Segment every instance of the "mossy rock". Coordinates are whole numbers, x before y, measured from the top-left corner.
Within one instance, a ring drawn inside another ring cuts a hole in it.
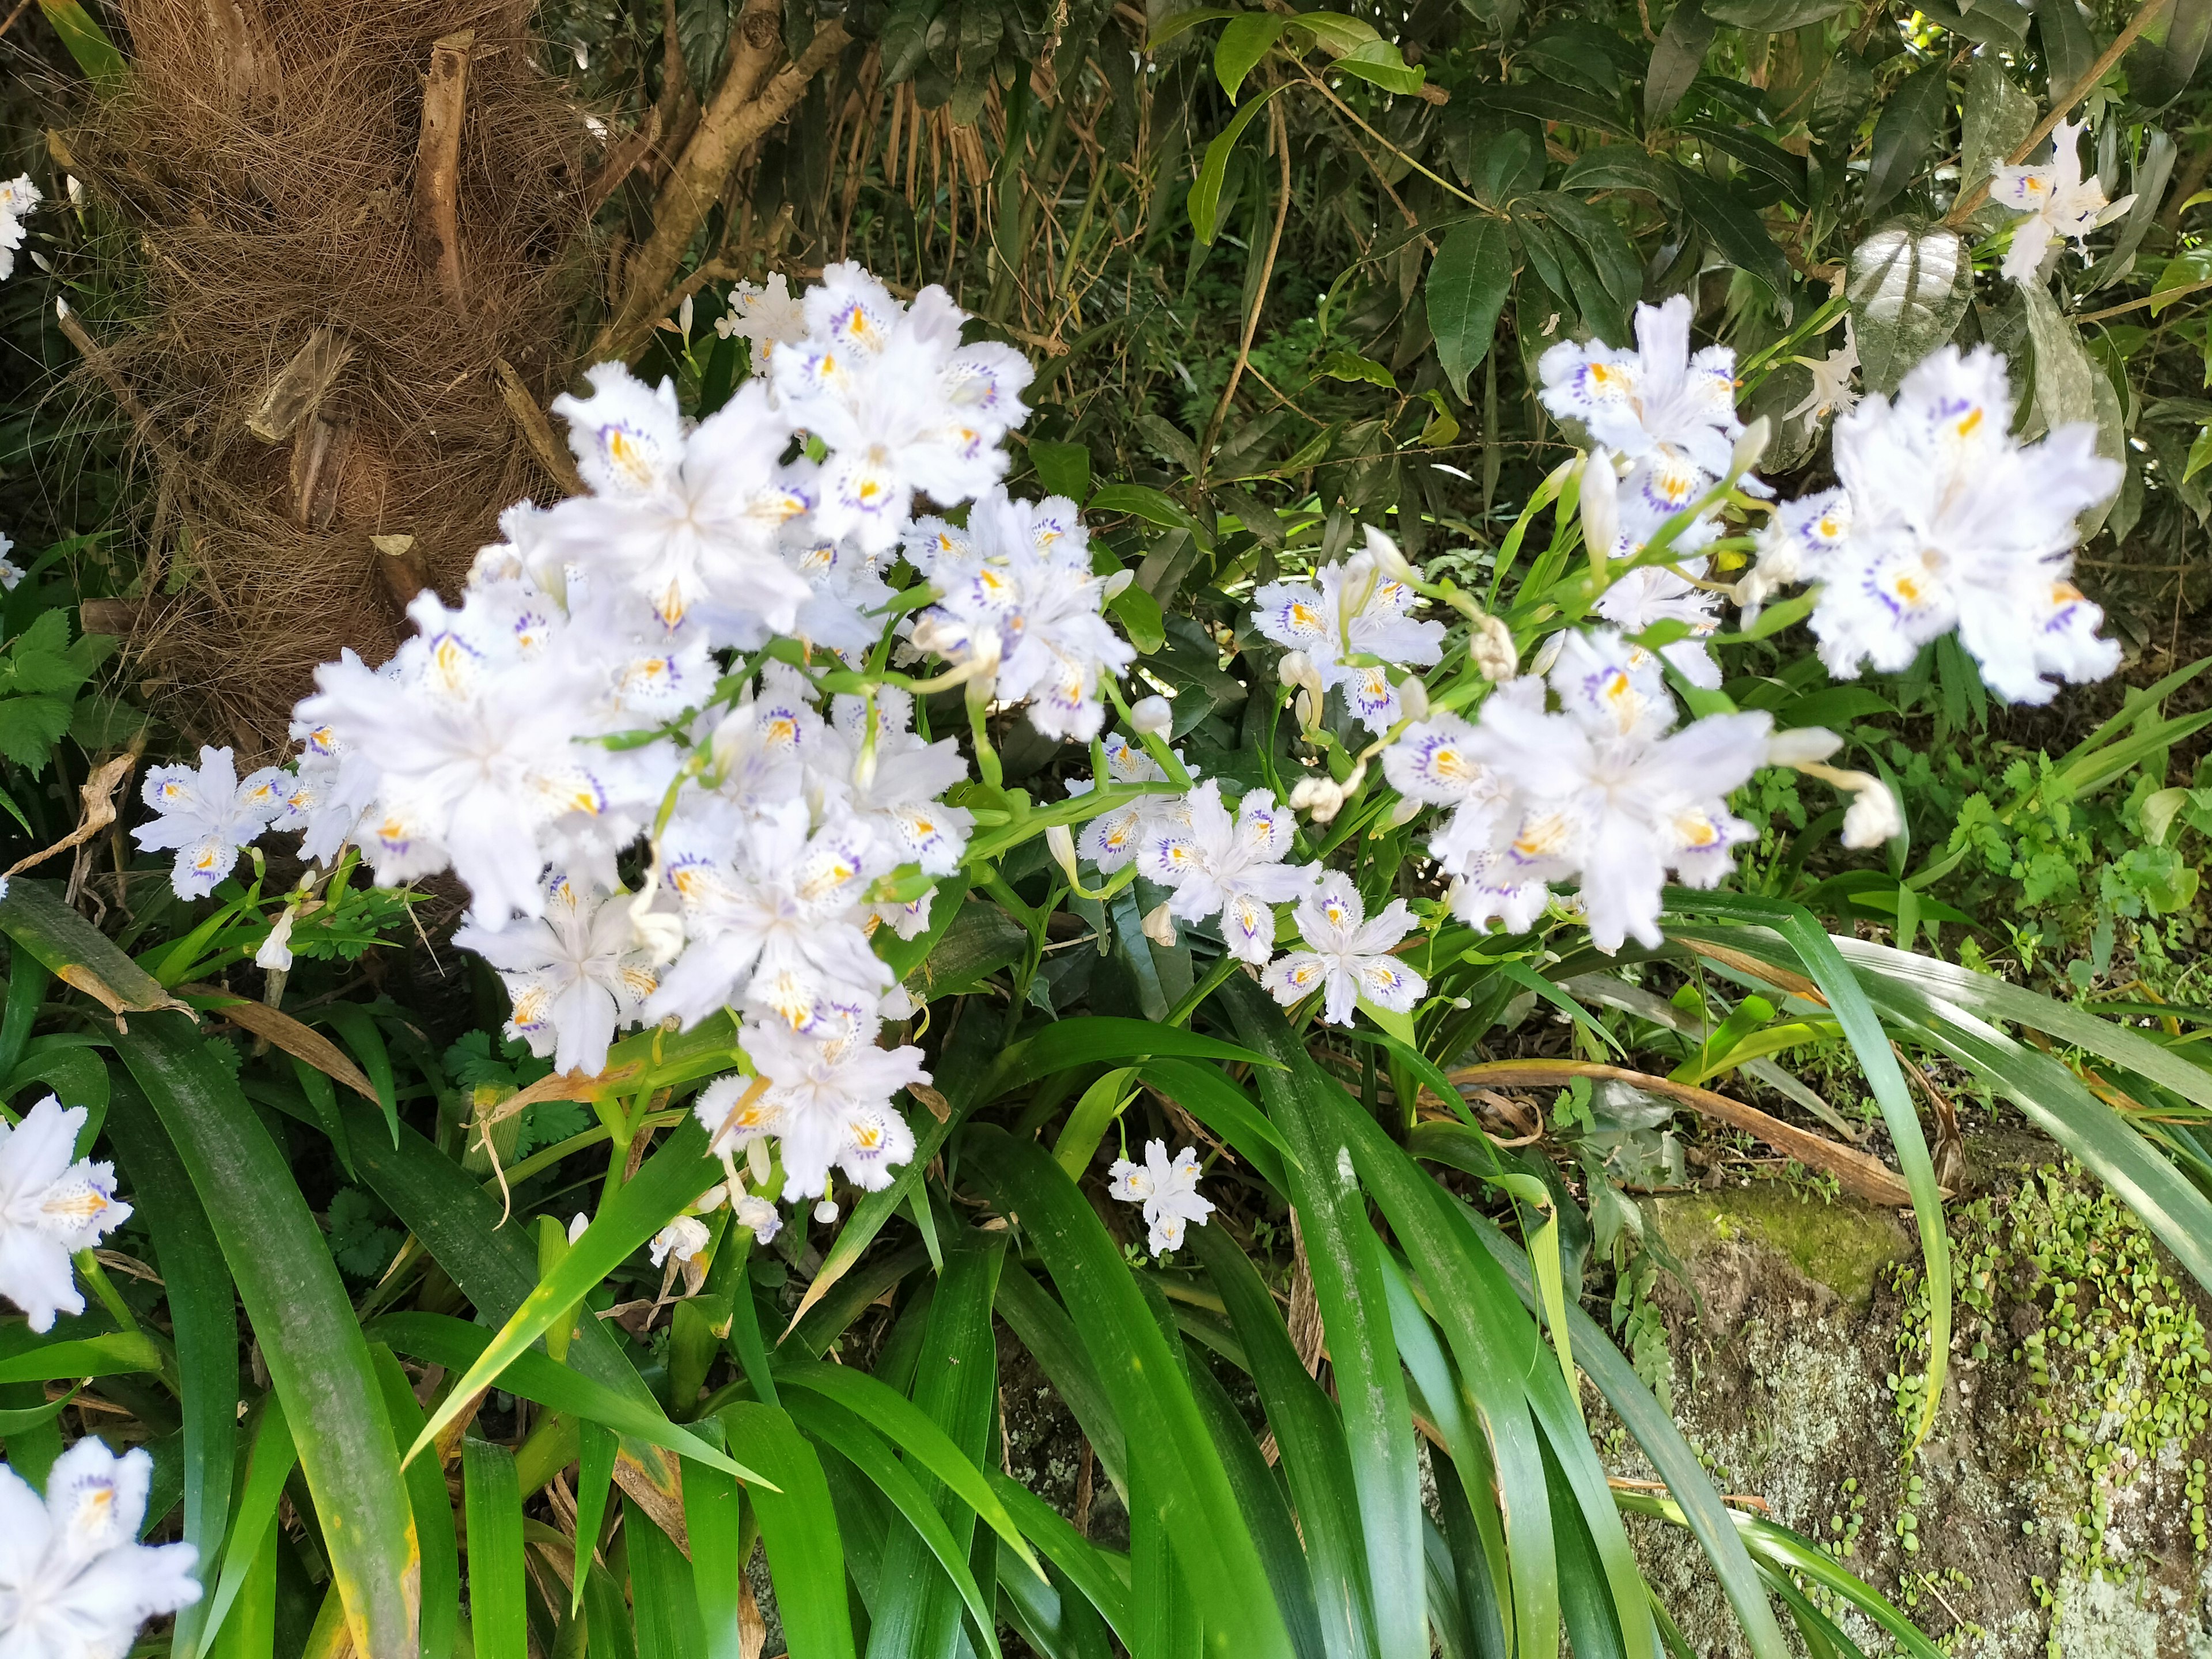
[[[1746,1188],[1661,1199],[1656,1204],[1661,1231],[1668,1248],[1690,1266],[1717,1247],[1740,1243],[1759,1245],[1787,1259],[1807,1279],[1823,1285],[1850,1306],[1863,1308],[1872,1301],[1880,1272],[1895,1262],[1913,1259],[1916,1245],[1912,1231],[1894,1213],[1851,1200],[1824,1200],[1776,1182]]]

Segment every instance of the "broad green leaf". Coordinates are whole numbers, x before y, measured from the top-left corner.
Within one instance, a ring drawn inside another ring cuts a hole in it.
[[[40,0],[40,9],[73,58],[97,91],[104,94],[120,90],[125,77],[126,64],[118,47],[77,0]]]
[[[2070,0],[2031,0],[2052,97],[2071,89],[2082,79],[2098,55],[2097,45],[2088,26]]]
[[[1291,20],[1274,13],[1263,10],[1240,14],[1225,25],[1217,42],[1213,61],[1216,76],[1233,103],[1245,78],[1273,47]]]
[[[410,1503],[368,1350],[329,1250],[283,1155],[240,1092],[236,1082],[183,1016],[167,1012],[136,1015],[115,1047],[161,1118],[213,1224],[278,1396],[284,1401],[310,1491],[314,1497],[355,1650],[365,1659],[408,1659],[416,1648],[418,1560]],[[0,905],[0,927],[15,904],[18,887]]]
[[[1966,78],[1962,103],[1963,136],[1960,177],[1966,189],[1989,179],[1994,165],[2003,162],[2033,129],[2039,112],[2036,100],[2013,82],[1997,54],[1978,55]],[[1987,216],[1997,223],[2012,222],[2015,216],[2000,207],[1992,206]]]
[[[1739,192],[1717,182],[1700,171],[1675,163],[1674,176],[1685,220],[1702,230],[1728,262],[1762,282],[1775,299],[1785,320],[1789,318],[1790,274],[1788,263],[1758,215]]]
[[[1076,501],[1086,499],[1091,489],[1091,455],[1087,447],[1079,443],[1055,441],[1032,438],[1027,445],[1027,452],[1041,487],[1048,493]]]
[[[2212,41],[2212,6],[2204,0],[2169,0],[2123,61],[2130,99],[2147,110],[2160,110],[2174,100],[2189,86],[2201,62],[2209,40]]]
[[[1087,510],[1093,514],[1125,514],[1166,528],[1187,530],[1203,546],[1210,548],[1213,538],[1202,522],[1161,491],[1142,485],[1115,483],[1103,486],[1091,495]],[[1265,98],[1239,113],[1237,121],[1260,107]]]
[[[724,1408],[721,1419],[775,1484],[775,1491],[755,1487],[751,1494],[776,1593],[777,1604],[791,1659],[854,1659],[855,1646],[847,1596],[844,1547],[819,1459],[783,1412],[765,1405],[743,1401]]]
[[[1966,313],[1972,291],[1972,266],[1961,239],[1954,231],[1916,219],[1898,217],[1878,228],[1851,252],[1847,291],[1868,390],[1892,394],[1911,368],[1950,339]]]
[[[720,1167],[706,1157],[706,1131],[689,1116],[644,1164],[636,1177],[605,1202],[557,1269],[533,1286],[514,1313],[453,1388],[405,1455],[410,1462],[466,1407],[469,1398],[507,1370],[554,1322],[569,1310],[677,1213],[720,1178]]]
[[[1194,234],[1201,244],[1211,245],[1215,239],[1218,205],[1230,155],[1242,134],[1265,106],[1285,88],[1279,84],[1258,95],[1249,105],[1241,106],[1226,127],[1208,143],[1198,176],[1188,191],[1188,207]],[[1109,487],[1131,489],[1136,486]]]
[[[1866,210],[1871,215],[1900,192],[1934,157],[1948,115],[1948,65],[1941,62],[1911,74],[1888,95],[1875,127],[1866,191]]]
[[[1085,1595],[1127,1644],[1131,1627],[1128,1562],[1085,1539],[1059,1512],[1032,1492],[995,1469],[985,1473],[993,1489],[1039,1553]]]
[[[1139,1061],[1159,1058],[1241,1062],[1265,1068],[1279,1064],[1235,1045],[1167,1024],[1116,1017],[1094,1015],[1058,1021],[1006,1050],[992,1072],[981,1099],[990,1100],[1060,1071],[1093,1063]]]
[[[245,1480],[238,1499],[236,1520],[226,1541],[220,1576],[216,1581],[204,1623],[201,1642],[220,1648],[226,1618],[242,1591],[266,1539],[275,1529],[279,1503],[286,1482],[298,1458],[281,1399],[266,1396],[247,1461]]]
[[[142,1204],[139,1211],[152,1235],[162,1273],[182,1395],[184,1540],[196,1546],[203,1584],[216,1568],[226,1532],[238,1433],[239,1334],[234,1287],[216,1234],[180,1161],[148,1105],[135,1088],[125,1086],[114,1097],[106,1127],[135,1193],[162,1194],[159,1202]],[[173,1650],[182,1659],[194,1652],[210,1605],[206,1596],[178,1613]]]
[[[1406,63],[1399,47],[1394,43],[1378,39],[1363,43],[1335,58],[1333,69],[1365,81],[1395,94],[1409,95],[1418,93],[1426,80],[1424,70]]]
[[[1235,975],[1222,993],[1240,1036],[1285,1068],[1255,1074],[1269,1115],[1290,1142],[1295,1162],[1284,1171],[1302,1227],[1312,1280],[1327,1334],[1366,1553],[1377,1653],[1384,1659],[1421,1659],[1426,1651],[1418,1470],[1403,1372],[1392,1337],[1376,1240],[1334,1120],[1332,1103],[1313,1085],[1312,1069],[1279,1008],[1251,981]]]
[[[495,1386],[558,1412],[599,1424],[627,1437],[659,1446],[740,1479],[757,1479],[749,1469],[666,1419],[656,1408],[641,1404],[532,1348],[522,1348],[503,1369],[487,1376],[480,1386]],[[447,1316],[414,1312],[389,1314],[370,1322],[368,1334],[402,1353],[444,1366],[450,1370],[474,1375],[495,1338],[482,1328]]]
[[[467,1435],[460,1445],[466,1528],[471,1640],[477,1659],[527,1659],[528,1638],[522,1507],[514,1454],[508,1448]]]
[[[1040,1147],[1014,1140],[995,1128],[979,1126],[964,1137],[967,1159],[1006,1211],[1019,1213],[1026,1240],[1038,1249],[1065,1297],[1075,1306],[1078,1335],[1127,1435],[1129,1455],[1146,1474],[1132,1482],[1157,1509],[1188,1579],[1238,1611],[1244,1626],[1234,1644],[1209,1632],[1208,1648],[1220,1659],[1290,1659],[1291,1645],[1252,1540],[1238,1515],[1230,1485],[1186,1379],[1112,1242],[1082,1195]]]
[[[1494,218],[1464,220],[1447,232],[1430,266],[1424,290],[1428,323],[1436,338],[1439,363],[1462,402],[1468,398],[1468,378],[1489,353],[1500,313],[1512,288],[1513,267],[1510,240],[1504,225]]]
[[[1770,33],[1782,33],[1808,23],[1824,21],[1843,9],[1842,0],[1708,0],[1705,9],[1715,21],[1749,31]]]
[[[1644,95],[1644,114],[1646,125],[1657,126],[1673,112],[1700,71],[1716,31],[1715,21],[1698,0],[1679,0],[1653,48],[1646,75]]]

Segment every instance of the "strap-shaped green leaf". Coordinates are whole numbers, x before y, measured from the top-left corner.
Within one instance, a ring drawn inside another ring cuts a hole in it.
[[[521,1499],[512,1450],[468,1435],[461,1447],[468,1551],[468,1576],[473,1645],[478,1659],[527,1659],[527,1617]]]
[[[416,1650],[418,1559],[408,1496],[368,1349],[329,1250],[283,1155],[240,1092],[235,1081],[181,1014],[135,1014],[114,1041],[169,1134],[216,1231],[279,1397],[284,1401],[357,1653],[364,1659],[410,1659]]]
[[[1079,1339],[1127,1435],[1129,1456],[1148,1474],[1133,1482],[1133,1501],[1139,1486],[1158,1509],[1190,1580],[1244,1615],[1236,1642],[1209,1631],[1208,1647],[1222,1659],[1291,1659],[1291,1644],[1255,1548],[1189,1387],[1112,1241],[1078,1188],[1042,1149],[987,1127],[971,1128],[963,1142],[971,1165],[1006,1211],[1016,1213],[1075,1315]]]

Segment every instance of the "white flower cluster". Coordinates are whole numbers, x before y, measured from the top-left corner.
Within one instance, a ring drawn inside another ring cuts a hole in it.
[[[1889,673],[1907,668],[1925,643],[1954,629],[1991,689],[2008,702],[2046,703],[2057,690],[2051,674],[2077,684],[2106,678],[2119,664],[2118,645],[2096,636],[2103,615],[2071,582],[2077,515],[2112,495],[2122,479],[2122,464],[2096,453],[2096,428],[2086,423],[2061,427],[2031,446],[2011,437],[2014,405],[2002,356],[1985,345],[1966,354],[1945,346],[1907,374],[1894,400],[1872,395],[1835,425],[1833,448],[1839,487],[1784,505],[1760,540],[1759,563],[1742,587],[1753,607],[1777,586],[1803,580],[1822,584],[1811,624],[1831,674],[1856,676],[1865,663]]]
[[[1041,732],[1088,739],[1103,723],[1098,686],[1133,656],[1100,615],[1104,595],[1073,502],[1011,501],[998,485],[1030,368],[1006,346],[960,343],[963,314],[933,287],[903,306],[857,265],[842,264],[795,301],[781,279],[741,294],[723,330],[751,341],[754,373],[722,409],[689,424],[669,384],[649,388],[617,364],[591,370],[589,396],[557,398],[588,494],[505,514],[502,541],[480,553],[457,607],[426,592],[409,609],[417,632],[380,669],[350,656],[324,667],[297,713],[298,765],[234,781],[228,750],[149,778],[142,846],[178,849],[178,892],[207,893],[266,824],[301,829],[305,856],[330,861],[350,842],[386,885],[451,869],[471,890],[471,913],[456,938],[499,971],[513,999],[507,1032],[562,1070],[596,1073],[623,1028],[735,1013],[744,1069],[706,1088],[696,1109],[731,1176],[716,1193],[757,1236],[774,1231],[777,1214],[761,1197],[781,1157],[782,1196],[826,1199],[833,1170],[865,1190],[883,1188],[915,1145],[892,1097],[926,1078],[918,1048],[878,1047],[882,1021],[913,1012],[873,943],[878,928],[909,939],[929,924],[933,881],[960,868],[974,817],[945,798],[970,777],[954,741],[919,731],[911,681],[883,667],[894,648],[946,665],[933,686],[965,684],[971,707],[1024,703]],[[681,1263],[699,1244],[680,1227],[657,1247]],[[919,496],[966,521],[911,516]],[[911,568],[927,585],[896,593],[887,580]]]

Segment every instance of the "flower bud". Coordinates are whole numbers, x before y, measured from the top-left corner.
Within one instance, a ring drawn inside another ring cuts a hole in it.
[[[1164,902],[1144,917],[1141,928],[1147,939],[1164,948],[1173,948],[1176,941],[1176,928],[1168,902]]]
[[[1771,437],[1771,421],[1763,415],[1748,424],[1742,434],[1735,441],[1730,461],[1730,477],[1748,472],[1756,467],[1765,453]]]
[[[1302,730],[1312,730],[1319,722],[1318,703],[1312,692],[1307,690],[1301,690],[1297,695],[1294,706]]]
[[[1366,549],[1377,569],[1388,579],[1407,582],[1418,580],[1418,574],[1402,555],[1395,539],[1376,526],[1370,526],[1365,528]]]
[[[1130,709],[1130,724],[1138,733],[1166,737],[1172,729],[1173,714],[1172,706],[1165,697],[1154,695],[1140,699]]]
[[[573,1245],[580,1238],[590,1224],[592,1218],[585,1212],[580,1212],[572,1217],[567,1229],[567,1241]]]
[[[293,954],[289,945],[296,913],[287,908],[256,953],[255,961],[257,966],[266,971],[276,972],[288,971],[293,964]]]
[[[1841,838],[1846,848],[1863,849],[1880,846],[1903,832],[1905,820],[1892,790],[1878,780],[1860,773],[1864,781],[1845,813]]]
[[[1470,643],[1470,654],[1476,666],[1486,679],[1496,684],[1513,678],[1517,669],[1517,647],[1510,629],[1500,618],[1486,613],[1473,629]]]
[[[756,1195],[749,1194],[738,1200],[734,1214],[737,1224],[750,1228],[759,1243],[769,1243],[781,1227],[781,1217],[773,1204]]]
[[[1407,718],[1415,720],[1425,720],[1431,709],[1425,683],[1416,676],[1409,675],[1397,688],[1402,714]]]
[[[1129,586],[1134,580],[1135,573],[1125,567],[1115,572],[1106,579],[1102,592],[1102,602],[1109,602]]]
[[[1594,564],[1611,558],[1620,541],[1618,484],[1610,453],[1599,449],[1589,455],[1583,470],[1580,495],[1580,517],[1585,543]]]
[[[1766,763],[1772,766],[1794,767],[1827,761],[1842,746],[1843,739],[1832,732],[1818,726],[1775,732],[1768,740]]]
[[[711,1188],[696,1200],[693,1207],[701,1215],[709,1214],[720,1207],[728,1197],[729,1190],[728,1183],[725,1181]]]
[[[772,1162],[765,1136],[755,1136],[746,1144],[747,1170],[756,1183],[766,1183],[772,1172]]]
[[[812,1213],[815,1221],[825,1224],[835,1223],[840,1212],[839,1206],[834,1200],[825,1197],[814,1206]]]
[[[1045,840],[1051,855],[1072,886],[1081,886],[1074,841],[1070,828],[1064,824],[1052,824],[1045,830]]]
[[[1310,811],[1316,822],[1326,823],[1333,820],[1343,806],[1346,792],[1343,787],[1326,777],[1310,776],[1300,781],[1292,790],[1289,802],[1295,810]]]
[[[1399,828],[1412,821],[1424,807],[1425,803],[1416,799],[1404,798],[1393,809],[1388,821],[1388,827],[1393,829]]]

